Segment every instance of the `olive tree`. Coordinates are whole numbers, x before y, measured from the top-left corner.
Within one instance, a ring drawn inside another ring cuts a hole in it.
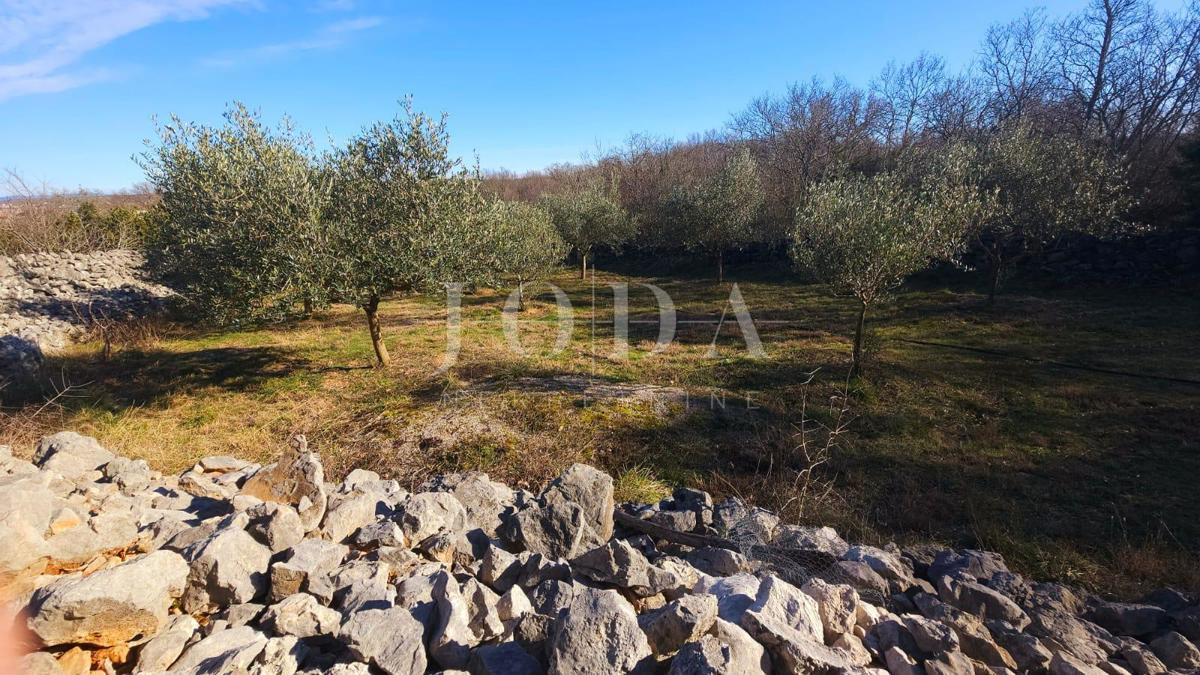
[[[677,223],[676,230],[683,233],[685,246],[704,251],[715,257],[718,283],[724,280],[724,254],[726,250],[738,249],[758,239],[755,228],[763,203],[763,193],[759,178],[757,165],[747,149],[742,149],[731,156],[714,175],[694,186],[676,188],[671,196],[666,210]]]
[[[301,302],[308,308],[326,299],[324,254],[327,245],[322,217],[328,195],[327,185],[319,179],[310,142],[285,119],[276,129],[265,126],[258,115],[239,103],[227,109],[222,126],[197,125],[174,118],[159,129],[159,137],[138,159],[161,197],[159,222],[148,243],[151,263],[177,286],[196,311],[220,321],[273,317]]]
[[[588,259],[595,247],[601,245],[617,247],[629,240],[635,234],[636,226],[621,204],[613,186],[603,181],[591,179],[562,192],[544,195],[538,203],[547,212],[562,238],[579,256],[581,279],[586,278]]]
[[[491,217],[489,201],[480,193],[478,175],[450,155],[446,117],[434,118],[414,110],[407,101],[401,114],[389,121],[377,123],[365,129],[329,159],[333,186],[329,220],[332,268],[330,285],[335,299],[363,309],[379,367],[390,363],[378,315],[380,301],[389,294],[431,292],[449,283],[479,284],[493,282],[501,271],[494,256],[496,219]]]
[[[568,248],[546,211],[534,205],[522,202],[498,201],[492,206],[496,227],[496,246],[493,250],[502,279],[517,284],[518,310],[524,309],[524,284],[547,277],[560,265],[567,254]]]
[[[989,267],[989,303],[993,303],[1007,266],[1014,260],[1070,232],[1084,232],[1097,235],[1109,234],[1119,226],[1122,215],[1130,205],[1124,171],[1105,151],[1077,138],[1041,134],[1025,124],[1012,124],[1001,129],[987,140],[978,154],[977,172],[983,188],[995,196],[994,208],[975,231],[977,243],[987,256]]]
[[[868,308],[901,284],[906,277],[930,266],[935,261],[952,259],[960,253],[969,230],[985,209],[985,203],[965,168],[965,157],[956,152],[947,162],[924,175],[915,176],[911,165],[871,176],[847,175],[815,183],[809,188],[797,212],[791,254],[796,265],[838,292],[849,294],[857,300],[858,308],[852,355],[852,374],[860,373],[865,321]]]

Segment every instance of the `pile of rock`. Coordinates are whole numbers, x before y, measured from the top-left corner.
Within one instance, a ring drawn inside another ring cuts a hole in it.
[[[1193,599],[1171,591],[1156,592],[1142,604],[1109,603],[1078,594],[1059,584],[1030,583],[1008,570],[999,556],[986,552],[849,546],[832,529],[781,524],[773,514],[730,500],[715,504],[706,493],[683,489],[660,504],[616,507],[608,474],[576,464],[537,494],[509,488],[477,473],[440,476],[413,494],[369,471],[356,470],[339,483],[326,483],[320,459],[298,438],[292,450],[267,467],[224,457],[208,457],[178,477],[159,475],[142,462],[114,456],[92,439],[65,431],[41,440],[29,462],[4,453],[0,462],[0,573],[12,599],[12,621],[28,626],[32,651],[24,660],[25,673],[319,673],[759,673],[1152,673],[1200,668],[1200,608]],[[726,548],[693,545],[739,530],[755,532],[763,549],[796,551],[796,560],[826,560],[820,575],[769,565]]]
[[[107,320],[141,316],[157,309],[170,290],[147,280],[142,273],[143,257],[137,251],[113,250],[89,253],[43,252],[0,257],[0,363],[8,371],[27,370],[38,364],[43,350],[61,347],[80,332],[93,319],[103,317]]]

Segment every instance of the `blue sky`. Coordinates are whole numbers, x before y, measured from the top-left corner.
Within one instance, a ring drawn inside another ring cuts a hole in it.
[[[241,100],[273,120],[286,112],[318,139],[342,140],[368,122],[393,115],[399,98],[412,93],[419,109],[448,112],[455,153],[478,156],[483,168],[531,169],[580,159],[582,153],[618,144],[633,131],[675,137],[721,127],[756,95],[781,91],[789,82],[837,74],[864,85],[890,60],[905,61],[924,49],[944,56],[955,69],[972,60],[988,24],[1013,18],[1029,5],[1022,3],[931,0],[831,2],[692,1],[688,2],[459,2],[332,0],[139,0],[0,0],[0,165],[61,188],[122,189],[143,178],[131,157],[153,133],[152,117],[174,113],[195,121],[216,121],[229,100]],[[1051,0],[1040,3],[1053,16],[1081,8],[1085,0]],[[1162,7],[1177,8],[1182,0],[1161,0]]]

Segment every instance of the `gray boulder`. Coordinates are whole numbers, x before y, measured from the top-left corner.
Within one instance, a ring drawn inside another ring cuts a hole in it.
[[[514,505],[515,497],[513,490],[504,484],[491,480],[486,473],[473,472],[441,476],[425,485],[424,489],[431,491],[448,491],[462,504],[466,514],[466,529],[482,531],[487,537],[495,537],[501,525],[502,514]]]
[[[593,549],[571,561],[571,568],[575,573],[598,583],[615,585],[642,595],[651,595],[650,564],[643,554],[623,540],[613,539],[604,546]]]
[[[309,638],[319,636],[337,636],[342,617],[338,611],[323,606],[311,595],[304,593],[296,593],[267,608],[263,618],[264,625],[271,628],[277,636],[294,636],[298,638]]]
[[[388,609],[374,609],[357,612],[351,615],[341,627],[340,638],[355,657],[390,675],[406,675],[425,672],[427,665],[425,650],[422,640],[423,628],[406,609],[395,607]]]
[[[445,570],[433,574],[431,595],[436,607],[437,622],[430,638],[429,649],[430,656],[445,669],[460,669],[466,666],[470,658],[470,649],[478,644],[479,640],[470,626],[471,618],[469,608],[460,588],[458,581]]]
[[[261,500],[287,504],[295,508],[301,519],[305,532],[311,532],[319,526],[325,513],[327,505],[327,496],[325,488],[323,466],[318,456],[307,449],[307,442],[304,436],[298,435],[293,439],[292,446],[274,463],[263,467],[248,478],[241,487],[241,493]]]
[[[687,562],[700,571],[713,576],[729,576],[741,573],[751,572],[753,568],[749,560],[740,553],[720,547],[699,547],[687,553]]]
[[[707,577],[701,578],[693,590],[696,594],[709,594],[717,597],[719,618],[735,624],[740,624],[742,615],[756,600],[762,582],[756,577],[749,574],[739,574],[720,578]]]
[[[138,637],[153,637],[167,624],[168,611],[174,600],[182,594],[188,578],[188,565],[178,554],[167,551],[156,551],[86,577],[63,577],[36,592],[31,602],[32,615],[28,622],[31,630],[47,645],[82,643],[103,646],[120,645]]]
[[[675,652],[687,642],[697,640],[711,629],[717,618],[717,601],[713,595],[690,595],[671,602],[659,609],[646,613],[639,617],[639,625],[645,633],[652,652],[657,655],[667,655]]]
[[[329,498],[329,506],[321,525],[321,535],[332,542],[344,542],[360,529],[375,524],[378,515],[385,515],[388,509],[387,503],[381,500],[379,495],[372,492],[356,492],[346,495],[336,495]],[[399,543],[390,545],[405,545],[406,543],[401,536]],[[388,523],[394,527],[395,523]]]
[[[188,612],[211,611],[225,605],[248,602],[266,591],[269,583],[267,574],[272,552],[244,530],[230,526],[218,530],[209,537],[188,547],[184,552],[184,557],[191,561],[187,587],[183,597],[184,607]]]
[[[998,592],[966,577],[959,579],[944,576],[939,578],[936,585],[939,598],[948,604],[985,620],[995,620],[1007,623],[1018,629],[1023,629],[1031,623],[1030,617],[1012,600]]]
[[[1145,636],[1157,631],[1166,625],[1168,620],[1167,612],[1160,607],[1153,605],[1111,602],[1097,602],[1087,614],[1087,618],[1115,635],[1138,637]]]
[[[84,479],[116,458],[114,454],[103,448],[95,438],[68,431],[64,431],[42,438],[38,443],[33,454],[33,463],[43,470],[53,471],[72,481]]]
[[[253,675],[294,675],[298,672],[300,665],[308,655],[310,650],[297,636],[287,636],[270,638],[263,649],[256,658],[252,670]]]
[[[638,674],[654,672],[654,664],[647,638],[640,628],[632,606],[615,591],[579,587],[569,606],[562,611],[555,622],[547,646],[550,672],[604,674],[633,673]]]
[[[935,581],[940,577],[964,572],[979,580],[989,580],[997,574],[1009,572],[1002,556],[996,553],[967,549],[962,551],[946,550],[939,551],[929,565],[927,573],[928,578]]]
[[[140,648],[134,673],[166,671],[179,657],[200,627],[196,619],[186,614],[172,616],[166,627]]]
[[[400,525],[410,542],[420,542],[442,530],[461,535],[466,527],[467,515],[462,505],[451,493],[441,492],[427,492],[410,495],[400,507]]]
[[[860,602],[858,594],[851,586],[839,584],[831,584],[818,578],[812,578],[801,587],[801,591],[815,600],[823,629],[825,644],[831,644],[844,634],[852,632],[855,625]]]
[[[758,675],[772,672],[770,658],[763,647],[738,626],[717,618],[712,634],[703,636],[698,640],[683,645],[672,660],[669,675]]]
[[[614,527],[613,514],[614,510],[613,487],[613,480],[607,473],[583,464],[574,464],[548,486],[543,494],[543,499],[555,494],[578,505],[582,510],[583,521],[586,526],[581,550],[587,550],[604,544],[612,537]]]
[[[248,671],[255,660],[268,644],[268,637],[248,626],[216,631],[188,648],[169,670],[174,675],[220,675]]]
[[[849,546],[838,534],[835,529],[828,527],[821,527],[790,525],[783,525],[778,528],[775,537],[774,544],[780,547],[793,549],[818,551],[840,558],[849,550]]]
[[[277,602],[293,594],[309,590],[309,580],[314,579],[323,580],[339,567],[350,549],[344,545],[318,539],[305,539],[291,549],[290,555],[285,562],[277,562],[270,567],[270,598]]]
[[[517,642],[504,642],[499,644],[483,646],[474,651],[468,664],[467,669],[470,675],[540,675],[545,672],[539,661],[528,653]]]
[[[523,509],[516,514],[514,525],[516,542],[527,551],[555,559],[570,559],[607,542],[598,540],[586,524],[585,511],[581,506],[555,492],[547,496],[543,502]]]
[[[250,519],[246,530],[258,541],[267,547],[273,555],[274,554],[292,547],[302,541],[305,533],[304,526],[296,510],[290,506],[273,502],[263,502],[247,508],[246,512]]]
[[[782,669],[786,672],[835,672],[839,669],[853,668],[853,664],[844,653],[823,644],[823,632],[817,602],[797,589],[774,577],[769,577],[762,582],[756,602],[746,610],[741,619],[741,627],[756,640],[765,646],[776,669]]]
[[[1172,631],[1165,634],[1150,642],[1150,647],[1153,652],[1167,667],[1177,670],[1193,669],[1200,668],[1200,650],[1186,638],[1180,634]]]
[[[896,583],[902,587],[907,587],[912,581],[912,571],[901,557],[879,548],[862,545],[850,547],[843,556],[844,560],[863,562],[887,581]]]

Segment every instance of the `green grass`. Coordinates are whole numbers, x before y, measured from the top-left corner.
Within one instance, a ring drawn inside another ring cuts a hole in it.
[[[1014,292],[989,309],[971,288],[910,288],[868,316],[873,333],[866,375],[849,384],[850,428],[807,489],[799,481],[795,433],[806,397],[810,419],[828,419],[828,401],[846,388],[852,306],[787,278],[748,278],[740,283],[769,357],[748,359],[735,322],[727,320],[711,359],[712,324],[680,323],[676,341],[664,354],[648,355],[658,326],[632,325],[630,359],[611,359],[611,295],[604,283],[628,280],[635,318],[655,318],[654,297],[637,282],[657,283],[675,299],[681,319],[718,318],[729,290],[708,280],[627,278],[601,274],[592,310],[592,288],[565,272],[554,280],[570,294],[576,313],[575,339],[563,353],[549,354],[556,328],[547,295],[531,303],[520,329],[529,357],[510,354],[499,327],[503,293],[487,292],[464,299],[463,349],[458,363],[447,375],[434,375],[444,344],[444,309],[437,298],[398,298],[382,308],[386,338],[396,364],[385,371],[375,370],[362,316],[341,306],[308,321],[232,332],[170,330],[153,342],[123,349],[108,363],[97,362],[95,345],[79,345],[48,360],[45,373],[68,391],[43,408],[47,388],[21,400],[11,391],[1,440],[27,453],[38,434],[66,427],[95,435],[113,449],[176,472],[206,454],[232,454],[266,460],[284,447],[289,433],[305,432],[335,475],[361,464],[414,484],[433,471],[482,470],[514,484],[534,487],[576,460],[610,469],[624,498],[650,500],[679,482],[746,497],[797,519],[835,525],[849,537],[875,541],[937,541],[1000,550],[1017,568],[1043,578],[1064,579],[1130,596],[1153,584],[1170,583],[1200,591],[1197,430],[1200,426],[1200,386],[1088,371],[906,342],[918,339],[1151,375],[1200,379],[1195,340],[1200,325],[1200,295],[1165,289]],[[693,407],[691,413],[660,415],[650,404],[626,401],[581,402],[575,394],[534,393],[512,386],[519,378],[573,375],[686,389]],[[728,407],[713,411],[706,406],[714,392]]]

